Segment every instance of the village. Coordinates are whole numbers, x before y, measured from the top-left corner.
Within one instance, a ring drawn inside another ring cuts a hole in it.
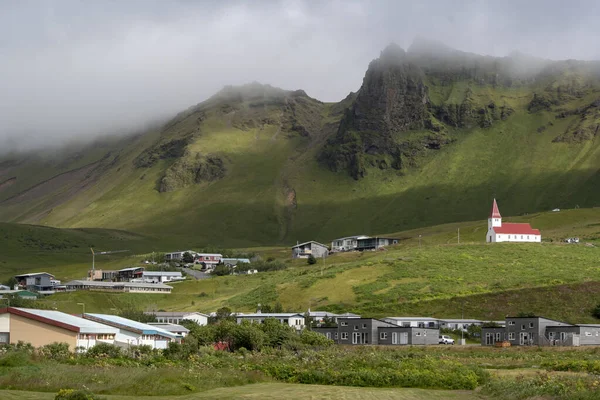
[[[251,267],[253,261],[248,258],[229,258],[217,253],[200,253],[188,250],[164,253],[164,265],[176,265],[178,270],[147,270],[143,265],[116,270],[90,269],[86,279],[73,280],[63,284],[50,273],[40,272],[15,275],[15,287],[0,287],[0,294],[7,303],[0,311],[0,343],[28,342],[37,347],[56,342],[65,342],[80,350],[88,349],[98,343],[108,343],[120,346],[147,345],[157,349],[166,349],[170,342],[181,343],[189,332],[188,324],[207,325],[216,318],[217,312],[209,313],[174,311],[146,311],[148,322],[140,322],[117,315],[86,313],[82,302],[82,314],[73,315],[53,310],[33,309],[10,306],[10,296],[31,300],[58,292],[89,291],[159,294],[170,294],[175,284],[186,280],[185,269],[196,266],[209,275],[222,265],[232,274],[253,274],[259,272]],[[237,322],[262,324],[268,319],[272,319],[297,331],[312,330],[341,345],[387,345],[391,346],[414,345],[466,345],[468,336],[471,345],[478,342],[482,346],[571,346],[600,345],[600,324],[571,324],[534,315],[522,315],[508,316],[502,321],[405,316],[391,316],[379,319],[364,317],[351,313],[338,314],[325,311],[298,310],[294,312],[263,312],[259,304],[255,313],[227,312],[226,317]],[[399,243],[397,238],[356,235],[332,240],[330,247],[315,241],[300,243],[291,248],[291,258],[323,258],[339,252],[377,251]],[[541,242],[541,232],[527,224],[503,223],[495,198],[488,219],[487,242]],[[149,265],[158,263],[146,261]]]

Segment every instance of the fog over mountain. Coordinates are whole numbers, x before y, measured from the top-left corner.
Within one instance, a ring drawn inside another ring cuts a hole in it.
[[[257,81],[288,89],[303,89],[311,96],[324,101],[338,101],[360,87],[365,67],[391,41],[406,49],[417,35],[442,41],[450,47],[481,54],[504,56],[515,50],[538,57],[557,59],[599,59],[600,52],[595,40],[600,36],[600,3],[593,1],[513,1],[501,2],[467,1],[463,2],[433,1],[270,1],[252,2],[230,1],[201,2],[183,1],[118,1],[86,2],[71,0],[41,1],[11,0],[0,2],[0,152],[60,145],[70,140],[110,133],[130,132],[166,118],[207,98],[224,86]]]

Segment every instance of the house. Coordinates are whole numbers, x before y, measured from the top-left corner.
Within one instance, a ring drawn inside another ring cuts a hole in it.
[[[292,247],[292,258],[307,258],[311,255],[316,258],[320,258],[327,257],[329,253],[327,246],[315,241],[311,241],[302,243]]]
[[[190,330],[181,325],[169,323],[161,323],[156,322],[152,323],[148,323],[148,325],[152,325],[170,332],[174,334],[178,337],[179,341],[181,341],[189,334]]]
[[[142,282],[156,283],[160,283],[180,281],[185,280],[185,278],[180,271],[143,271],[141,279]]]
[[[179,324],[183,321],[192,321],[199,325],[203,326],[208,324],[208,315],[198,312],[171,312],[159,311],[157,312],[145,312],[145,314],[154,315],[158,323],[166,323]]]
[[[54,275],[44,272],[39,272],[37,273],[29,273],[15,276],[17,283],[19,289],[23,289],[35,292],[41,294],[53,294],[57,291],[63,291],[64,287],[60,285],[61,282],[55,279]]]
[[[387,317],[382,320],[389,323],[395,325],[405,327],[433,328],[440,328],[440,323],[438,319],[429,317]]]
[[[399,239],[395,238],[390,238],[368,237],[366,238],[361,238],[357,239],[357,243],[356,250],[360,251],[371,250],[375,250],[391,245],[399,243]]]
[[[351,251],[356,250],[358,244],[357,239],[365,239],[370,237],[363,235],[356,235],[358,236],[353,236],[340,238],[333,240],[331,246],[331,251],[336,252]]]
[[[28,300],[37,300],[39,296],[35,293],[27,290],[0,290],[0,298],[6,298],[3,296],[17,296],[23,299]]]
[[[557,340],[564,341],[568,332],[575,333],[574,329],[575,325],[538,316],[529,316],[525,317],[507,317],[504,327],[482,327],[481,345],[494,345],[496,342],[505,341],[509,342],[511,346],[532,346],[555,345]],[[566,332],[561,336],[560,332]]]
[[[367,344],[375,345],[379,344],[379,330],[383,327],[397,327],[394,325],[377,319],[369,318],[338,318],[338,344],[358,345]],[[319,327],[314,331],[318,331]]]
[[[21,341],[39,347],[57,342],[67,343],[72,350],[79,348],[88,349],[99,343],[109,343],[113,345],[118,329],[68,314],[52,310],[43,310],[9,307],[0,309],[0,343],[17,343]]]
[[[159,283],[122,282],[108,282],[94,281],[75,280],[65,283],[66,291],[87,290],[93,291],[116,292],[142,293],[165,294],[171,293],[172,287],[165,284]]]
[[[115,337],[114,344],[123,347],[135,345],[146,345],[150,346],[154,349],[166,349],[169,342],[174,341],[176,342],[180,339],[175,334],[159,327],[143,323],[118,316],[105,314],[99,314],[87,313],[82,315],[82,318],[115,328],[117,328],[118,332]]]
[[[166,262],[176,261],[180,261],[182,260],[185,253],[190,253],[193,257],[196,253],[196,252],[189,250],[185,251],[178,251],[169,253],[165,253],[164,257]]]
[[[222,254],[214,253],[199,253],[195,254],[194,261],[195,264],[201,264],[203,267],[203,269],[214,269],[221,261],[223,257]]]
[[[251,263],[250,259],[246,258],[221,258],[221,263],[227,266],[232,267],[233,267],[239,264],[249,264]]]
[[[440,330],[436,328],[410,327],[395,326],[391,327],[388,326],[378,327],[378,332],[379,336],[378,341],[378,345],[435,345],[439,344],[439,340]]]
[[[600,345],[600,325],[596,324],[579,324],[581,325],[565,326],[546,326],[546,337],[549,341],[549,345],[562,346],[573,346],[596,345]]]
[[[89,280],[98,281],[111,281],[116,280],[117,271],[113,270],[112,270],[93,269],[95,270],[89,270],[88,273],[88,278]]]
[[[265,319],[272,318],[278,320],[280,323],[285,324],[298,330],[302,330],[305,325],[305,319],[303,314],[297,313],[265,313],[257,312],[259,313],[246,314],[242,314],[242,313],[235,315],[237,323],[240,324],[244,321],[248,321],[252,323],[264,323]]]
[[[360,318],[360,315],[355,314],[351,313],[337,314],[329,312],[323,311],[312,311],[309,309],[307,313],[314,323],[318,324],[316,325],[323,324],[327,319],[333,323],[337,323],[338,318]]]
[[[133,279],[137,279],[142,278],[145,268],[143,267],[129,267],[131,268],[126,268],[119,270],[115,271],[114,279],[119,282],[125,282],[129,281]]]
[[[529,223],[503,223],[496,200],[494,198],[491,212],[488,219],[488,231],[486,235],[486,241],[491,243],[502,242],[541,242],[541,232],[537,229],[533,229]]]

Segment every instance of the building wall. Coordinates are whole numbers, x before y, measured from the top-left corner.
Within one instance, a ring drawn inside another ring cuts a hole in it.
[[[182,319],[185,320],[189,320],[193,321],[197,324],[201,326],[207,325],[208,323],[208,318],[205,316],[195,314],[191,314],[191,315],[186,316]]]
[[[600,327],[592,327],[580,326],[580,345],[600,345]]]
[[[493,242],[541,242],[541,235],[519,235],[509,234],[511,235],[505,234],[493,234]]]
[[[498,342],[502,342],[508,339],[507,331],[506,327],[488,327],[490,328],[483,327],[481,335],[481,346],[494,346]]]
[[[77,332],[70,331],[66,329],[54,326],[38,321],[12,314],[10,314],[10,339],[11,343],[16,343],[19,341],[30,343],[34,346],[38,347],[57,342],[68,343],[72,350],[77,346]]]

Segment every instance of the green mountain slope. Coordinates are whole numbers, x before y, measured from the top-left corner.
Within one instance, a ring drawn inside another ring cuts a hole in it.
[[[599,191],[600,70],[598,63],[573,61],[551,62],[516,54],[504,58],[482,57],[418,41],[406,52],[391,45],[369,67],[360,90],[337,104],[324,104],[300,91],[292,92],[257,84],[226,88],[212,98],[181,113],[163,127],[107,144],[104,150],[97,145],[78,150],[78,157],[63,157],[45,162],[15,157],[0,162],[0,220],[66,227],[109,227],[158,236],[168,233],[170,238],[195,243],[239,247],[292,243],[312,239],[326,241],[343,235],[397,232],[424,226],[486,218],[493,197],[498,198],[503,215],[517,215],[555,208],[592,207],[598,205]]]

